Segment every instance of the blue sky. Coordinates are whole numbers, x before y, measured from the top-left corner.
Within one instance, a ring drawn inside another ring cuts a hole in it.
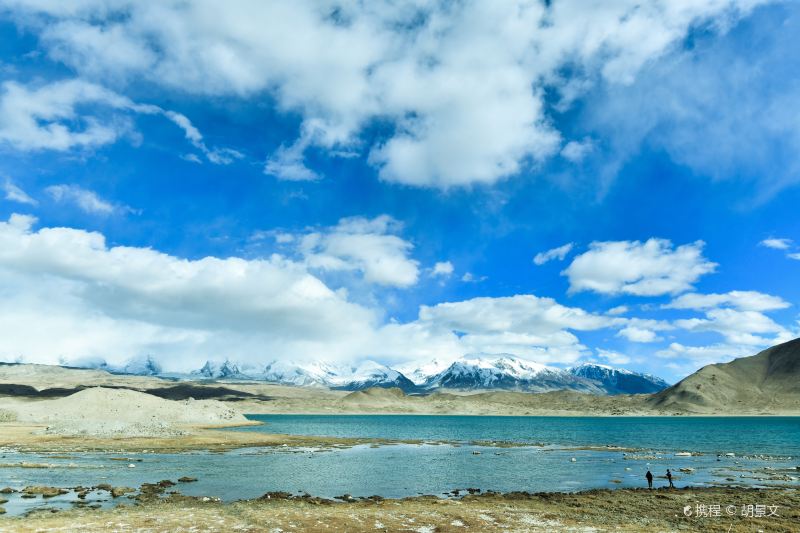
[[[192,369],[206,360],[378,360],[396,366],[472,353],[508,353],[559,366],[595,361],[651,372],[673,381],[709,362],[730,360],[798,336],[800,252],[800,58],[800,10],[794,3],[739,1],[618,3],[602,7],[567,1],[501,6],[495,3],[354,3],[324,2],[192,4],[89,0],[73,3],[0,1],[0,339],[0,359],[48,362],[124,361],[150,353],[169,369]]]

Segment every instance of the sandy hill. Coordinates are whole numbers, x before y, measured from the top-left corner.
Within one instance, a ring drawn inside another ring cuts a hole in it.
[[[14,413],[17,421],[49,424],[48,432],[62,434],[109,436],[134,436],[178,434],[184,426],[200,425],[207,426],[246,423],[246,419],[241,413],[216,400],[192,400],[176,401],[164,399],[148,394],[131,390],[96,387],[82,390],[64,398],[13,403],[5,408]]]
[[[754,414],[795,414],[800,411],[800,338],[771,348],[750,357],[740,358],[728,363],[708,365],[671,387],[653,396],[648,402],[658,410],[695,413]]]

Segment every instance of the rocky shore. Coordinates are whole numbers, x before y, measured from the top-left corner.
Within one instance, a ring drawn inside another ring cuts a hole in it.
[[[24,518],[0,518],[0,531],[19,532],[80,529],[85,532],[104,531],[176,531],[190,528],[194,531],[387,531],[442,532],[481,531],[554,531],[588,532],[695,531],[709,532],[794,531],[800,522],[800,493],[795,489],[755,489],[725,488],[637,490],[596,490],[577,493],[542,493],[478,494],[476,490],[463,491],[463,496],[444,499],[430,496],[393,500],[378,497],[356,498],[344,495],[334,501],[306,495],[295,496],[285,493],[268,493],[258,499],[227,504],[210,497],[187,497],[179,494],[180,483],[164,480],[135,489],[105,486],[83,489],[105,492],[108,498],[125,498],[128,503],[109,509],[97,509],[91,504],[76,504],[74,509],[56,512],[41,509]],[[44,497],[46,488],[37,491]]]

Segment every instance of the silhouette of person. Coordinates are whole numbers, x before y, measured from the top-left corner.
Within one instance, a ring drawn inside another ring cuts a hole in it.
[[[649,469],[648,470],[645,476],[647,480],[649,489],[652,489],[653,485],[653,476]]]
[[[674,486],[672,478],[672,474],[670,470],[671,469],[667,469],[666,476],[668,480],[670,489],[671,488],[674,488]]]

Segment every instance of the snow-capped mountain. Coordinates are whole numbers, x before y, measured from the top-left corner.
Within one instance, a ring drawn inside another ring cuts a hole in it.
[[[648,394],[658,392],[670,386],[663,380],[654,376],[594,363],[586,363],[565,369],[548,366],[507,354],[472,354],[453,361],[437,360],[420,364],[406,364],[395,369],[376,362],[368,360],[353,364],[340,364],[321,361],[295,363],[276,360],[264,365],[229,361],[208,361],[200,368],[189,373],[166,373],[152,356],[137,357],[122,365],[111,365],[101,360],[87,360],[71,364],[86,368],[96,368],[115,373],[154,376],[176,379],[247,380],[306,387],[324,387],[339,390],[357,391],[375,387],[389,388],[396,387],[406,392],[429,392],[442,389],[479,390],[509,390],[531,392],[566,390],[595,394]]]
[[[261,377],[265,381],[287,385],[302,386],[329,386],[339,373],[339,368],[335,365],[324,362],[300,363],[295,363],[275,360],[269,363],[264,368]]]
[[[406,363],[395,368],[418,386],[423,386],[427,380],[447,369],[453,362],[452,360],[433,359],[433,361],[421,364],[416,362]]]
[[[652,375],[633,372],[628,370],[615,368],[605,365],[593,363],[586,363],[567,369],[571,374],[594,381],[602,385],[608,394],[648,394],[658,392],[670,386],[662,379]]]
[[[604,392],[596,383],[560,369],[529,361],[506,354],[486,355],[468,356],[456,361],[444,370],[426,379],[424,383],[425,388],[432,389],[444,388],[468,390],[477,389],[495,389],[540,392],[565,389],[600,394]]]
[[[373,387],[378,387],[387,388],[396,387],[401,389],[406,392],[414,391],[418,389],[417,385],[400,372],[373,361],[365,361],[357,366],[351,367],[348,373],[347,369],[331,381],[332,388],[343,390],[362,390]]]
[[[244,379],[249,378],[241,371],[239,365],[238,365],[227,360],[220,364],[208,360],[202,368],[191,372],[191,375],[203,378],[212,379]]]

